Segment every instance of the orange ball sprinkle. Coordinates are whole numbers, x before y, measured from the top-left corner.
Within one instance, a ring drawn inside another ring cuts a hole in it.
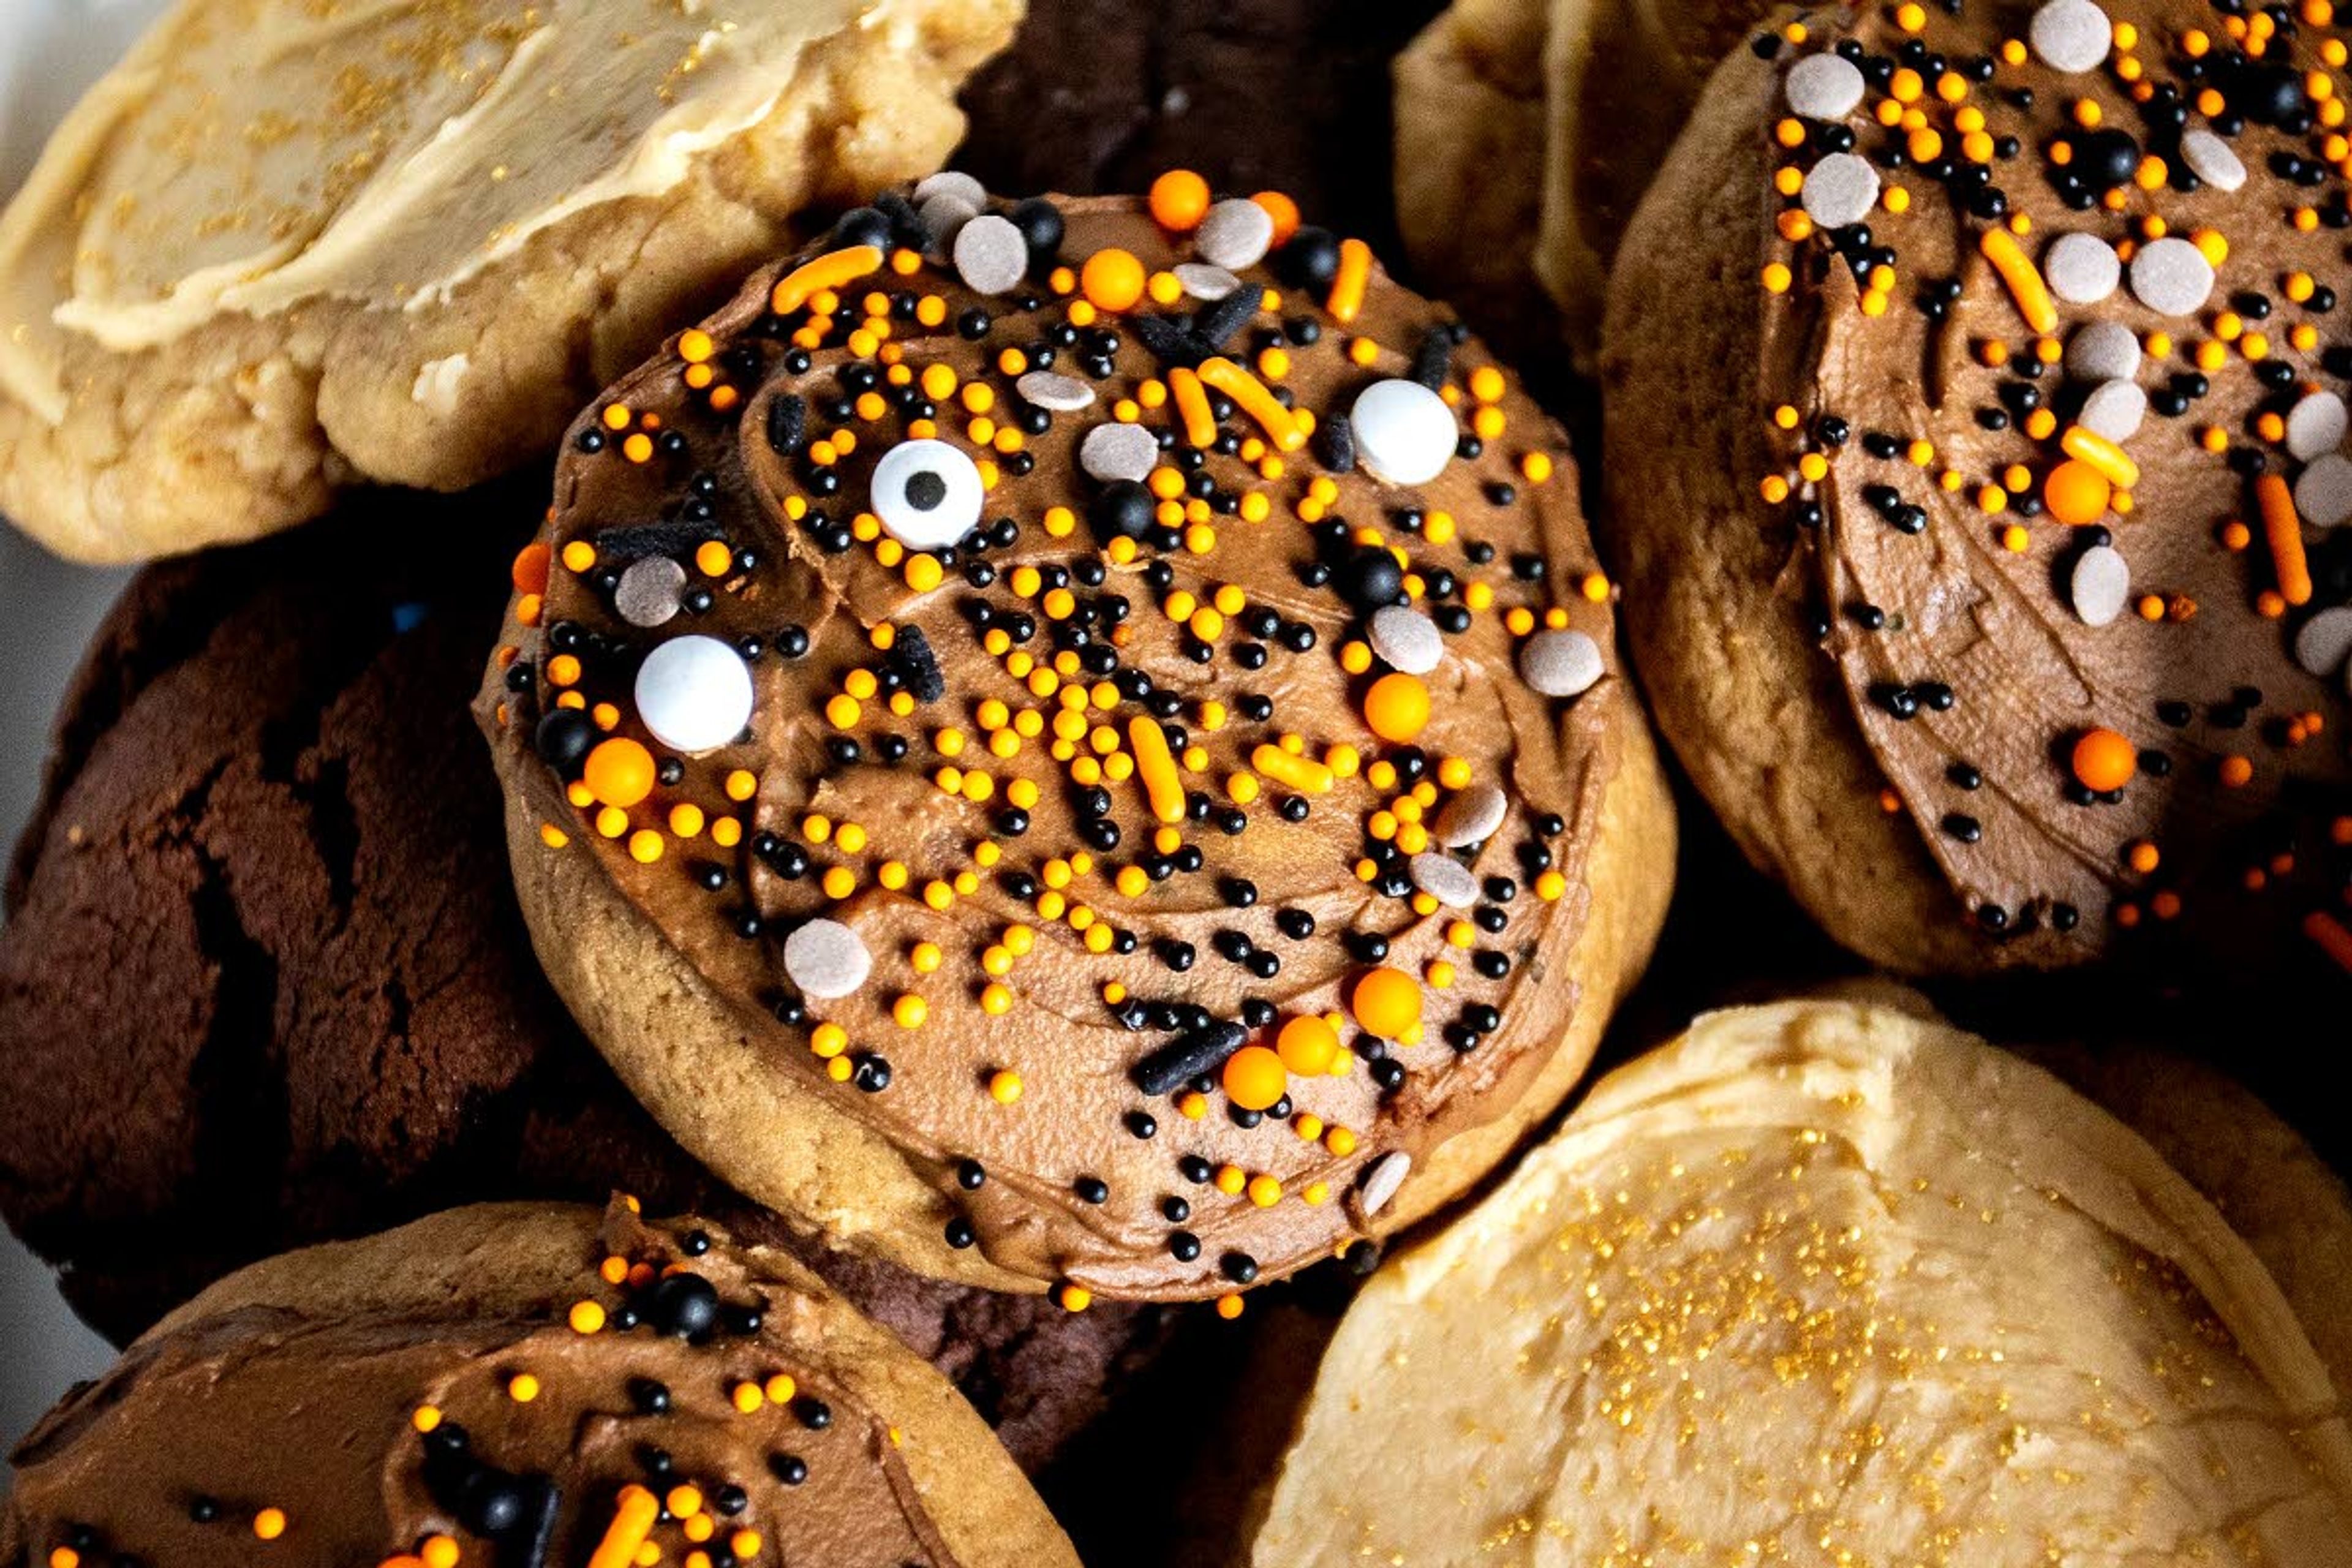
[[[1250,199],[1268,214],[1274,222],[1272,244],[1276,248],[1287,243],[1300,226],[1301,215],[1294,200],[1282,192],[1269,190],[1255,193]]]
[[[1337,1032],[1320,1016],[1303,1014],[1287,1021],[1278,1033],[1275,1048],[1285,1067],[1293,1073],[1306,1078],[1328,1074],[1341,1047]]]
[[[649,796],[656,783],[656,765],[650,752],[641,743],[626,737],[614,737],[599,743],[587,756],[583,777],[593,798],[606,805],[623,808],[633,807]]]
[[[2130,741],[2115,731],[2095,727],[2084,732],[2076,742],[2070,760],[2076,780],[2091,790],[2103,793],[2123,788],[2137,772],[2137,752]]]
[[[1370,970],[1358,980],[1350,994],[1350,1007],[1359,1024],[1372,1035],[1396,1040],[1419,1024],[1423,1004],[1422,986],[1408,974],[1393,968],[1380,967]]]
[[[1275,1051],[1260,1046],[1245,1046],[1226,1059],[1222,1075],[1223,1089],[1234,1104],[1246,1110],[1264,1111],[1279,1101],[1286,1090],[1287,1075],[1282,1059]]]
[[[2114,493],[2111,481],[2087,462],[2071,458],[2055,466],[2044,482],[2043,499],[2053,519],[2070,526],[2083,526],[2096,522],[2107,510]]]
[[[1139,260],[1125,249],[1111,247],[1097,252],[1087,260],[1081,273],[1081,287],[1087,300],[1101,310],[1122,312],[1133,307],[1143,296],[1147,281],[1146,270]]]
[[[1381,739],[1400,743],[1410,742],[1420,735],[1431,718],[1431,698],[1426,685],[1417,677],[1399,671],[1381,677],[1367,692],[1364,703],[1364,717],[1369,728]]]
[[[1189,232],[1199,226],[1212,203],[1209,185],[1200,174],[1188,169],[1174,169],[1160,175],[1149,189],[1149,206],[1153,217],[1163,227],[1175,232]]]

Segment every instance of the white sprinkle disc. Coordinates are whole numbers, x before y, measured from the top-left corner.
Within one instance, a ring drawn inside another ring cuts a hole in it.
[[[2078,422],[2095,434],[2118,444],[2128,440],[2138,432],[2147,409],[2147,395],[2134,382],[2117,379],[2102,383],[2086,397]]]
[[[1375,382],[1358,395],[1349,416],[1360,462],[1376,478],[1394,485],[1420,485],[1437,478],[1454,455],[1460,437],[1454,416],[1437,393],[1415,381],[1391,378]]]
[[[1502,787],[1489,782],[1477,782],[1450,798],[1438,813],[1432,834],[1444,847],[1456,848],[1486,841],[1501,826],[1507,811],[1507,798]]]
[[[2110,546],[2095,546],[2084,552],[2074,566],[2070,580],[2070,595],[2075,613],[2087,625],[2096,627],[2112,624],[2122,612],[2128,593],[2129,573],[2125,558]]]
[[[1366,1169],[1356,1201],[1359,1213],[1367,1217],[1376,1215],[1394,1198],[1410,1172],[1412,1162],[1410,1154],[1402,1151],[1395,1151],[1381,1156]]]
[[[2299,665],[2313,676],[2324,676],[2352,658],[2352,607],[2339,606],[2320,611],[2304,624],[2294,638],[2294,656]]]
[[[1880,178],[1875,169],[1864,159],[1853,153],[1832,153],[1819,160],[1804,178],[1799,196],[1805,214],[1820,227],[1832,229],[1846,227],[1862,220],[1870,214],[1880,195]]]
[[[2137,373],[2143,356],[2137,337],[2118,321],[2102,321],[2089,323],[2074,333],[2064,349],[2063,364],[2069,376],[2077,380],[2097,382],[2132,379]]]
[[[864,985],[871,971],[871,958],[865,942],[853,929],[838,921],[817,917],[791,931],[783,942],[782,959],[787,976],[803,995],[819,999],[835,999],[852,994]]]
[[[679,611],[687,576],[684,567],[667,556],[649,556],[633,563],[624,571],[614,590],[615,611],[632,626],[649,628],[665,624]]]
[[[2294,485],[2294,497],[2297,510],[2305,521],[2321,529],[2332,529],[2352,515],[2352,462],[2332,451],[2315,459],[2307,466]]]
[[[2060,299],[2077,304],[2095,303],[2110,296],[2120,284],[2122,263],[2110,244],[2090,234],[2070,233],[2058,236],[2046,249],[2042,268],[2051,290]]]
[[[952,259],[961,279],[974,291],[986,297],[1008,292],[1020,284],[1027,273],[1030,259],[1027,243],[1021,230],[1007,218],[992,215],[974,217],[962,225],[952,239]]]
[[[1179,263],[1171,270],[1180,285],[1191,297],[1212,302],[1225,298],[1242,287],[1242,280],[1229,269],[1202,262]]]
[[[1078,379],[1046,371],[1032,371],[1022,375],[1015,383],[1015,390],[1024,401],[1034,406],[1058,412],[1076,411],[1088,407],[1097,400],[1092,387]]]
[[[1522,678],[1531,689],[1547,697],[1564,698],[1578,696],[1596,683],[1604,672],[1602,654],[1592,637],[1573,629],[1548,629],[1532,636],[1521,647],[1518,662]]]
[[[988,198],[984,186],[973,176],[958,171],[942,171],[927,176],[916,185],[912,195],[913,201],[919,207],[934,196],[944,194],[953,195],[977,211],[986,205]]]
[[[1271,247],[1274,232],[1273,216],[1253,200],[1234,198],[1217,202],[1207,212],[1194,235],[1195,252],[1203,261],[1237,272],[1258,263]]]
[[[2179,141],[2183,160],[2196,178],[2227,194],[2242,188],[2248,175],[2243,163],[2224,140],[2210,130],[2199,128],[2185,132]]]
[[[1861,103],[1866,88],[1863,73],[1853,63],[1832,52],[1823,51],[1801,58],[1790,69],[1783,86],[1790,110],[1801,117],[1819,121],[1838,121]]]
[[[2345,441],[2347,426],[2347,407],[2342,396],[2331,391],[2321,391],[2303,396],[2287,415],[2284,441],[2292,456],[2306,462],[2339,449]]]
[[[2113,31],[2107,14],[2090,0],[2050,0],[2033,15],[2028,38],[2033,52],[2042,62],[2062,72],[2077,73],[2095,69],[2105,59],[2113,43]]]
[[[929,249],[934,256],[946,256],[963,226],[980,215],[980,207],[954,191],[942,191],[925,201],[918,207],[918,216],[929,239]]]
[[[1142,481],[1157,464],[1160,447],[1150,432],[1139,425],[1107,423],[1094,426],[1082,440],[1078,456],[1081,468],[1089,477],[1105,483],[1121,480]]]
[[[738,652],[727,643],[707,636],[687,634],[655,647],[640,666],[635,686],[635,700],[640,720],[661,745],[686,754],[700,753],[734,742],[748,723],[753,708],[753,689],[750,668]]]
[[[1368,639],[1374,653],[1392,668],[1406,674],[1423,675],[1436,668],[1444,656],[1443,637],[1433,619],[1418,610],[1402,605],[1385,606],[1376,611],[1369,622]]]
[[[2148,243],[2136,253],[2130,268],[2131,289],[2143,304],[2163,315],[2176,317],[2192,314],[2206,303],[2217,280],[2212,266],[2198,247],[2189,240],[2168,236]]]
[[[1436,852],[1423,852],[1412,858],[1408,868],[1416,888],[1449,908],[1469,908],[1478,900],[1479,889],[1477,879],[1469,869],[1449,857]]]

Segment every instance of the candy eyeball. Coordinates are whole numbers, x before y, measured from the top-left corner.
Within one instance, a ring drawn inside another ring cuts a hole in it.
[[[959,448],[938,439],[909,439],[891,447],[877,462],[871,483],[870,508],[885,531],[910,550],[935,551],[955,546],[980,521],[985,490],[974,462]]]

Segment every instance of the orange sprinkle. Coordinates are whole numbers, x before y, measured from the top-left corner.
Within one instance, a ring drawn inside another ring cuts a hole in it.
[[[2059,320],[2055,305],[2037,268],[2005,229],[1989,227],[1980,238],[1979,248],[2009,289],[2028,326],[2038,334],[2053,331]]]
[[[1326,305],[1331,315],[1342,324],[1352,324],[1360,310],[1369,280],[1372,258],[1369,247],[1359,239],[1349,238],[1341,242],[1339,268]]]
[[[1186,169],[1173,169],[1159,176],[1150,187],[1148,205],[1154,218],[1161,226],[1174,232],[1189,232],[1198,227],[1212,204],[1209,184],[1198,173]]]
[[[2281,595],[2290,606],[2308,604],[2314,591],[2292,493],[2285,480],[2273,471],[2259,475],[2255,483],[2256,498]]]
[[[2348,972],[2352,972],[2352,931],[2326,911],[2315,910],[2306,916],[2302,926],[2305,934],[2333,960]]]
[[[2076,742],[2071,759],[2074,774],[2084,787],[2102,794],[2123,788],[2135,774],[2137,767],[2137,751],[2128,739],[2117,732],[2102,727],[2086,731]]]
[[[778,281],[772,293],[772,306],[779,315],[799,310],[817,292],[840,287],[880,269],[886,258],[877,247],[860,246],[832,252],[805,263]]]

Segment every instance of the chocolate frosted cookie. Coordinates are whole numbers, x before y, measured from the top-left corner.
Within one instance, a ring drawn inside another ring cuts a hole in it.
[[[2289,964],[2315,976],[2352,957],[2344,912],[2351,880],[2352,461],[2344,454],[2348,348],[2339,300],[2347,209],[2339,74],[2347,40],[2322,5],[2304,18],[2181,3],[2052,1],[2034,9],[1875,5],[1805,15],[1726,59],[1621,250],[1609,305],[1605,468],[1636,647],[1662,727],[1734,836],[1842,941],[1874,961],[1921,973],[2059,967],[2128,952],[2155,963]]]
[[[544,480],[459,499],[362,492],[325,525],[262,544],[155,567],[138,578],[96,642],[64,713],[42,813],[18,849],[0,943],[0,1058],[11,1078],[11,1137],[0,1145],[0,1211],[28,1243],[61,1265],[65,1292],[90,1321],[124,1341],[222,1274],[270,1252],[410,1219],[453,1203],[508,1197],[602,1199],[617,1185],[664,1206],[714,1205],[759,1239],[796,1246],[787,1230],[712,1182],[638,1107],[576,1030],[533,962],[505,868],[498,795],[464,706],[500,612],[504,522]],[[1164,1336],[1156,1313],[1108,1311],[1073,1320],[1048,1304],[929,1284],[887,1266],[800,1247],[839,1289],[950,1374],[1027,1465],[1050,1459]]]
[[[1361,242],[1305,224],[1283,195],[1224,196],[1180,171],[1139,200],[998,202],[953,174],[845,216],[826,248],[777,264],[583,414],[560,460],[548,531],[514,562],[517,597],[477,708],[506,785],[517,887],[550,975],[623,1078],[679,1139],[749,1194],[917,1270],[1063,1299],[1220,1297],[1395,1230],[1474,1181],[1572,1085],[1659,923],[1671,862],[1671,821],[1642,719],[1614,653],[1613,588],[1591,552],[1562,434],[1447,313],[1389,280]]]
[[[1076,1557],[1010,1458],[949,1384],[790,1258],[690,1219],[652,1225],[618,1203],[599,1222],[595,1210],[498,1205],[451,1211],[372,1238],[281,1256],[227,1279],[141,1339],[110,1374],[68,1398],[15,1452],[15,1489],[0,1511],[0,1563],[13,1568],[120,1562],[243,1564],[261,1556],[298,1564],[438,1568],[463,1562],[614,1568],[666,1558],[691,1564],[817,1562],[862,1568],[1076,1568]]]

